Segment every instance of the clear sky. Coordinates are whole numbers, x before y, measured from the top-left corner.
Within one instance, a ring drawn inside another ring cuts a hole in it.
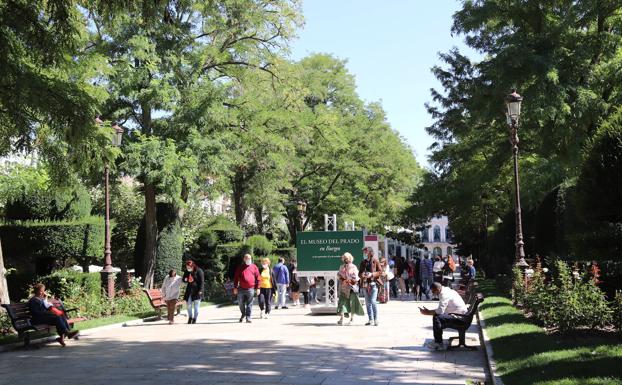
[[[430,88],[438,88],[439,84],[430,71],[431,67],[439,63],[438,54],[456,46],[473,58],[478,56],[464,44],[462,36],[451,37],[452,14],[460,8],[460,1],[448,0],[304,0],[305,28],[298,32],[299,38],[291,44],[293,58],[298,59],[315,52],[329,53],[348,61],[347,67],[355,76],[359,94],[365,101],[381,101],[392,127],[400,132],[415,151],[417,159],[422,166],[427,166],[428,148],[434,140],[423,129],[432,122],[423,104],[430,101]]]

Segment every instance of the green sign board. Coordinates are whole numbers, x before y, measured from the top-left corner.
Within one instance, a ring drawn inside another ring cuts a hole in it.
[[[359,231],[310,231],[308,232],[299,232],[296,236],[298,271],[302,272],[307,271],[322,272],[338,271],[341,264],[341,256],[347,252],[351,253],[354,257],[354,261],[357,265],[361,262],[363,257],[362,250],[364,246],[363,233]]]

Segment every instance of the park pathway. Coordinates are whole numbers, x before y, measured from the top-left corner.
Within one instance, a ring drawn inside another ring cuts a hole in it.
[[[50,343],[37,350],[18,350],[0,354],[0,384],[85,384],[132,384],[136,385],[165,384],[296,384],[304,385],[421,384],[470,384],[469,380],[484,380],[485,359],[483,351],[428,351],[422,344],[432,338],[431,319],[418,314],[417,307],[422,304],[411,301],[394,301],[379,306],[380,327],[364,326],[365,319],[359,316],[354,326],[336,326],[336,316],[312,316],[304,309],[275,310],[269,320],[254,319],[252,324],[238,323],[238,308],[230,306],[217,309],[202,309],[197,325],[181,323],[171,326],[161,321],[145,323],[134,322],[127,326],[83,331],[81,341],[70,341],[66,349]],[[478,326],[474,323],[466,336],[478,339]],[[457,335],[448,330],[443,337]],[[187,320],[183,316],[177,318],[181,322]],[[253,317],[259,316],[256,306]]]

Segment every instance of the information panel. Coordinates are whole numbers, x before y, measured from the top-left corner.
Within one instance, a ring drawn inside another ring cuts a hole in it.
[[[354,257],[354,263],[358,265],[362,260],[363,256],[362,249],[364,246],[363,231],[311,231],[307,232],[300,232],[296,234],[297,260],[298,263],[297,268],[299,272],[309,271],[320,272],[337,272],[341,264],[341,256],[346,252],[350,252]]]

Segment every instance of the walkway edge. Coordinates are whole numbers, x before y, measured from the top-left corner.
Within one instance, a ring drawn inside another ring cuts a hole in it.
[[[486,325],[485,320],[483,316],[479,310],[477,312],[477,317],[479,325],[480,334],[480,338],[485,348],[486,354],[486,358],[487,368],[489,372],[492,381],[492,385],[504,385],[502,378],[497,373],[496,366],[496,362],[494,359],[493,349],[486,331]]]

